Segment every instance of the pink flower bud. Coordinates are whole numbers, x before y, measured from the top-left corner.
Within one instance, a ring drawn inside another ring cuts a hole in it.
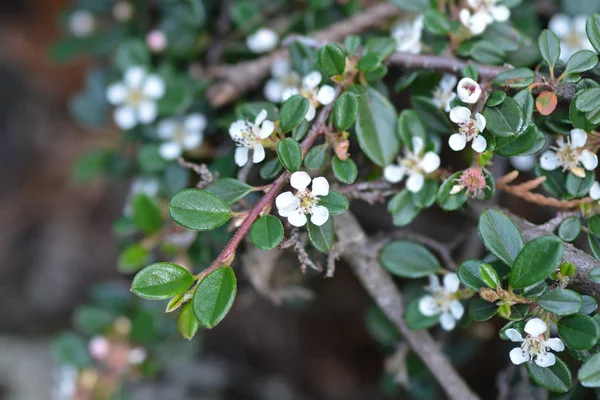
[[[108,340],[104,337],[100,336],[95,336],[97,337],[92,338],[88,345],[88,349],[90,354],[94,359],[99,360],[105,360],[109,354],[110,348],[110,344]]]
[[[153,52],[158,53],[164,51],[167,45],[167,38],[163,31],[159,30],[150,31],[146,37],[146,42],[149,49]]]

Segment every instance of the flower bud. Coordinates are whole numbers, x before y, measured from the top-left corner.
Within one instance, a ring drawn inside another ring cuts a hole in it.
[[[156,29],[148,33],[146,37],[146,42],[148,47],[152,52],[157,53],[164,51],[167,46],[167,38],[164,32],[160,30]]]
[[[491,302],[497,301],[500,298],[497,293],[493,289],[489,288],[480,288],[479,290],[479,294],[482,299]]]
[[[459,81],[457,88],[457,94],[460,100],[464,102],[469,104],[473,104],[477,102],[482,92],[481,86],[477,82],[470,78],[464,78]]]

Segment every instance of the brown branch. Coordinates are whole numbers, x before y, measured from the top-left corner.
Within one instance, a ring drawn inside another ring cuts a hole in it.
[[[404,336],[411,348],[424,362],[430,370],[450,399],[459,400],[475,400],[479,397],[470,389],[451,364],[430,335],[424,331],[412,331],[406,324],[403,317],[405,307],[403,298],[393,281],[391,276],[380,266],[377,260],[378,248],[368,241],[366,235],[358,222],[349,211],[336,217],[336,232],[342,256],[346,259],[354,272],[365,288],[385,314],[394,324]]]

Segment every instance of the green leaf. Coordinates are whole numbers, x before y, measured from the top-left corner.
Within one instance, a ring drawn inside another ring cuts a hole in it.
[[[500,104],[504,101],[507,96],[505,92],[503,91],[498,90],[494,90],[490,95],[487,100],[485,104],[490,107],[498,106]]]
[[[263,164],[261,168],[259,173],[261,178],[267,180],[273,179],[279,175],[283,169],[283,166],[278,158],[273,158]]]
[[[568,367],[558,356],[554,365],[550,367],[541,367],[532,362],[525,363],[526,368],[532,380],[540,386],[554,392],[565,393],[571,389],[573,383],[571,373]]]
[[[330,216],[326,222],[322,226],[317,226],[310,222],[307,224],[308,228],[308,233],[310,242],[315,248],[323,253],[328,253],[331,248],[333,244],[335,234],[333,217]]]
[[[327,208],[332,216],[333,215],[341,214],[347,211],[349,207],[349,202],[347,198],[342,194],[336,191],[330,190],[327,196],[321,196],[318,204]]]
[[[292,130],[292,138],[298,141],[302,140],[306,135],[308,132],[310,125],[309,120],[308,122],[305,118],[301,123]]]
[[[437,35],[444,35],[451,31],[451,24],[449,20],[445,14],[437,10],[429,9],[424,15],[423,23],[425,28],[430,32]]]
[[[113,62],[116,67],[122,72],[126,72],[130,68],[136,66],[150,66],[150,56],[148,48],[142,39],[134,38],[129,38],[131,39],[124,40],[118,47],[115,52]]]
[[[92,336],[105,334],[107,330],[113,323],[115,319],[115,315],[107,310],[97,307],[84,305],[78,307],[73,314],[73,324],[76,329],[81,332]]]
[[[581,222],[579,217],[575,216],[566,219],[561,223],[558,229],[558,233],[559,237],[565,241],[570,242],[577,238],[580,232],[581,228]]]
[[[325,164],[327,152],[327,144],[323,144],[321,145],[315,146],[310,149],[306,155],[304,160],[304,164],[308,170],[317,170],[323,168]]]
[[[354,54],[361,44],[361,40],[360,36],[356,35],[348,35],[344,40],[344,47],[346,50],[348,54]]]
[[[455,173],[449,177],[443,182],[438,191],[437,196],[437,201],[441,208],[447,211],[451,211],[455,210],[459,208],[467,201],[467,197],[465,191],[463,190],[456,194],[450,194],[451,190],[456,184],[462,173],[461,171]]]
[[[526,244],[520,252],[515,260],[510,273],[509,282],[513,289],[521,289],[535,284],[544,280],[559,267],[562,261],[563,253],[563,244],[561,240],[554,236],[543,236],[534,239]]]
[[[548,64],[550,68],[554,68],[554,67],[559,60],[561,51],[560,48],[560,41],[556,34],[550,30],[547,29],[543,30],[538,39],[538,47],[543,60]]]
[[[335,176],[340,182],[348,184],[352,183],[356,180],[358,172],[357,167],[354,161],[349,158],[343,161],[336,156],[338,155],[334,155],[331,162],[331,167],[333,172]]]
[[[218,324],[225,316],[228,313],[234,302],[237,290],[237,284],[235,275],[231,267],[223,267],[214,271],[205,277],[198,285],[194,293],[192,301],[194,314],[202,326],[208,328],[212,328]]]
[[[341,131],[345,131],[353,125],[358,113],[358,100],[355,94],[348,92],[341,95],[335,102],[333,112],[333,122],[337,129]]]
[[[405,189],[393,196],[388,203],[387,207],[393,218],[393,224],[396,226],[404,226],[410,223],[417,216],[420,211],[420,208],[414,204],[413,197],[410,191]]]
[[[279,219],[272,215],[267,215],[257,219],[252,226],[250,230],[250,239],[257,248],[264,250],[270,250],[277,246],[282,240],[284,236],[284,230],[283,225]]]
[[[486,263],[482,263],[479,267],[479,276],[482,281],[488,286],[493,289],[503,286],[498,275],[491,265]]]
[[[192,94],[190,90],[189,85],[183,82],[169,82],[167,85],[167,90],[165,94],[158,102],[158,110],[161,115],[170,115],[180,113],[184,111],[188,107],[192,100]]]
[[[176,194],[172,199],[169,205],[169,213],[172,219],[178,224],[186,228],[200,231],[216,229],[226,223],[232,217],[232,211],[225,202],[215,195],[205,190],[193,189],[186,189]]]
[[[524,243],[522,235],[515,223],[510,218],[500,211],[492,210],[487,210],[480,216],[478,226],[478,232],[484,245],[497,257],[509,266],[513,264],[519,253],[523,249]]]
[[[189,303],[185,303],[181,309],[178,319],[177,325],[178,331],[182,337],[189,340],[193,338],[200,327],[200,323],[196,317],[193,310],[193,306],[192,302],[187,302]]]
[[[153,300],[161,300],[173,297],[189,289],[194,280],[192,274],[184,268],[176,264],[165,262],[159,262],[148,266],[139,271],[134,278],[131,285],[132,292],[143,298]]]
[[[590,279],[591,279],[595,282],[600,283],[600,267],[596,267],[592,269],[591,269],[589,273]]]
[[[167,167],[168,162],[161,157],[159,151],[159,146],[155,144],[148,143],[143,145],[138,149],[137,156],[137,161],[142,171],[150,173],[159,172],[163,171]]]
[[[600,260],[600,238],[599,238],[595,235],[591,233],[588,233],[588,242],[592,253],[596,259]]]
[[[496,45],[488,41],[479,41],[472,46],[470,50],[470,54],[473,59],[478,62],[486,64],[500,64],[503,62],[506,55],[505,51]]]
[[[577,102],[580,94],[576,94],[570,103],[569,110],[569,115],[574,128],[582,129],[587,132],[594,130],[596,126],[596,124],[590,122],[587,118],[585,112],[580,111],[577,107]],[[583,90],[578,93],[581,93],[585,90]]]
[[[469,317],[473,320],[482,322],[488,320],[498,313],[498,306],[494,303],[489,302],[484,300],[480,298],[474,298],[469,304],[469,308],[468,313]]]
[[[409,278],[418,278],[428,276],[441,270],[442,268],[438,260],[428,249],[421,245],[413,242],[401,240],[402,241],[393,241],[387,244],[382,250],[380,254],[380,261],[383,267],[391,273],[398,276]]]
[[[302,150],[300,144],[295,140],[291,138],[286,138],[286,139],[279,141],[277,145],[277,153],[280,160],[283,165],[288,171],[293,172],[299,170],[302,164]]]
[[[119,272],[124,273],[129,273],[136,272],[148,263],[150,257],[150,253],[145,247],[138,243],[134,243],[125,248],[119,255],[118,262],[118,268]]]
[[[426,208],[431,206],[435,202],[438,190],[438,185],[435,179],[426,179],[422,188],[417,192],[412,194],[413,201],[416,206],[420,208]]]
[[[84,339],[82,336],[73,332],[65,332],[54,338],[50,344],[50,349],[53,359],[62,365],[73,365],[82,368],[89,366],[92,361],[88,349],[89,338]]]
[[[494,78],[493,81],[494,84],[510,88],[524,88],[532,84],[535,80],[535,74],[531,69],[527,68],[514,68],[501,73]]]
[[[427,133],[420,116],[415,110],[407,109],[402,111],[398,119],[398,123],[397,127],[399,136],[404,144],[406,146],[413,150],[413,138],[417,137],[422,139],[424,144],[427,142]]]
[[[566,188],[568,193],[573,196],[580,198],[586,196],[589,192],[589,191],[595,180],[595,173],[592,171],[586,171],[586,175],[584,178],[580,178],[571,173],[567,173],[566,184]]]
[[[581,367],[578,372],[578,378],[582,386],[587,387],[600,387],[600,354],[595,354],[584,363]],[[596,45],[600,45],[599,41]],[[597,15],[596,18],[600,18]],[[596,30],[598,27],[596,24]],[[600,38],[597,39],[600,41]]]
[[[217,196],[228,204],[233,204],[243,198],[248,194],[253,191],[253,187],[245,183],[233,178],[222,178],[208,185],[205,190]]]
[[[322,70],[327,76],[331,76],[343,74],[344,70],[345,70],[346,58],[345,54],[343,50],[339,45],[335,44],[327,44],[319,49],[318,54],[318,59],[319,65]]]
[[[518,136],[500,137],[496,138],[496,148],[494,149],[497,154],[505,157],[521,155],[530,155],[539,152],[546,144],[546,135],[533,123],[526,128],[522,134]]]
[[[373,71],[374,70],[381,65],[382,59],[381,54],[374,52],[370,52],[361,57],[357,65],[357,68],[362,71],[365,72]]]
[[[150,197],[141,193],[135,196],[132,202],[132,219],[136,227],[142,231],[145,235],[150,235],[158,231],[162,226],[162,220],[159,207]]]
[[[524,126],[528,125],[531,121],[534,105],[534,100],[531,91],[524,89],[515,94],[513,98],[520,106],[523,112],[524,118]]]
[[[600,104],[599,95],[600,97],[600,88],[588,88],[590,89],[581,90],[577,95],[575,101],[577,109],[584,112],[591,111],[598,107]]]
[[[397,115],[394,106],[382,95],[373,88],[368,88],[367,93],[359,96],[359,110],[357,116],[355,127],[360,147],[368,158],[376,164],[382,167],[391,164],[398,152],[399,148],[399,143],[396,133],[396,123]]]
[[[301,95],[298,94],[291,97],[284,102],[279,113],[279,117],[281,125],[280,126],[283,133],[289,132],[297,126],[304,120],[306,115],[309,110],[310,105],[307,99]]]
[[[589,40],[591,44],[596,51],[596,52],[600,53],[600,14],[590,14],[586,22],[586,32]]]
[[[567,62],[564,74],[571,74],[584,72],[589,70],[595,67],[598,62],[598,56],[594,52],[587,50],[580,50],[571,56]]]
[[[396,40],[390,37],[372,37],[367,40],[365,47],[366,52],[374,52],[379,54],[383,58],[390,56],[396,49],[397,44]]]
[[[524,117],[522,108],[514,99],[507,97],[498,107],[486,107],[483,111],[483,115],[486,119],[486,128],[495,135],[501,137],[514,136],[519,134],[524,124]]]
[[[392,4],[396,5],[399,8],[405,11],[416,13],[422,13],[426,11],[430,8],[429,0],[391,0]]]
[[[411,96],[410,102],[412,107],[417,111],[422,120],[429,129],[437,133],[444,134],[452,133],[454,129],[450,123],[445,112],[432,102],[430,98],[419,96]]]
[[[595,214],[590,218],[588,222],[588,226],[590,233],[594,234],[595,236],[600,237],[600,216],[599,214]]]
[[[600,338],[600,328],[593,318],[586,315],[577,314],[560,319],[557,323],[559,334],[566,346],[576,350],[587,350],[593,348]]]
[[[457,270],[457,275],[462,284],[471,289],[477,292],[481,287],[486,287],[486,283],[482,279],[480,275],[480,270],[479,268],[483,261],[477,260],[467,260],[461,264]]]
[[[588,315],[592,313],[598,308],[598,304],[595,299],[594,297],[586,295],[581,295],[583,303],[582,310],[581,308],[580,313],[584,314],[588,314]],[[591,276],[591,271],[590,274]]]
[[[373,338],[382,345],[392,347],[396,345],[401,336],[397,328],[380,309],[380,308],[374,305],[367,310],[365,317],[365,324],[368,331]],[[409,304],[408,308],[410,308]]]
[[[537,299],[537,303],[545,310],[555,315],[560,316],[570,315],[579,312],[582,307],[583,303],[582,297],[576,291],[565,289],[557,289],[549,292]]]
[[[439,323],[440,316],[441,314],[430,316],[426,316],[422,314],[419,310],[419,305],[420,297],[409,302],[404,317],[406,323],[410,329],[415,330],[423,330],[431,328]]]

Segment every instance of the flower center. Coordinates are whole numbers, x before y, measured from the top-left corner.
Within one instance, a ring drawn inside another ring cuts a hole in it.
[[[299,82],[299,78],[297,74],[293,72],[284,75],[280,80],[284,87],[294,87],[298,86]]]
[[[563,38],[564,43],[573,48],[578,49],[582,47],[582,38],[578,35],[576,31],[572,30],[567,36]]]
[[[251,123],[246,120],[246,125],[242,131],[240,136],[236,137],[234,140],[235,144],[240,147],[252,147],[259,141],[257,140],[256,127]]]
[[[459,124],[459,132],[466,135],[468,141],[472,140],[475,136],[477,136],[480,132],[476,125],[476,121],[473,119],[468,120],[470,121],[464,122]]]
[[[321,106],[318,100],[317,99],[317,89],[300,89],[300,94],[304,97],[315,107]]]
[[[464,88],[471,96],[476,90],[476,86],[467,84],[467,85],[464,86]]]
[[[433,297],[435,301],[436,306],[441,310],[443,311],[447,311],[450,307],[450,305],[454,299],[454,294],[448,292],[444,290],[440,290],[438,291],[433,293]]]
[[[298,198],[300,203],[299,207],[304,214],[309,214],[312,208],[318,204],[319,200],[310,190],[303,190],[305,191],[300,191],[296,193],[296,197]]]
[[[423,170],[420,165],[421,159],[420,155],[414,153],[407,147],[404,152],[405,156],[399,159],[399,164],[405,167],[405,169],[411,172],[419,173]]]
[[[133,89],[129,92],[127,100],[128,105],[133,106],[138,106],[145,98],[144,94],[143,93],[140,89]]]
[[[526,353],[530,355],[530,357],[540,354],[544,355],[546,352],[546,347],[543,343],[543,339],[541,336],[537,337],[528,336],[524,341],[521,346],[522,350]]]
[[[552,147],[556,152],[557,157],[561,163],[564,171],[568,170],[572,170],[578,168],[579,160],[581,153],[582,149],[578,148],[573,148],[569,142],[565,143],[559,143],[558,147]]]

